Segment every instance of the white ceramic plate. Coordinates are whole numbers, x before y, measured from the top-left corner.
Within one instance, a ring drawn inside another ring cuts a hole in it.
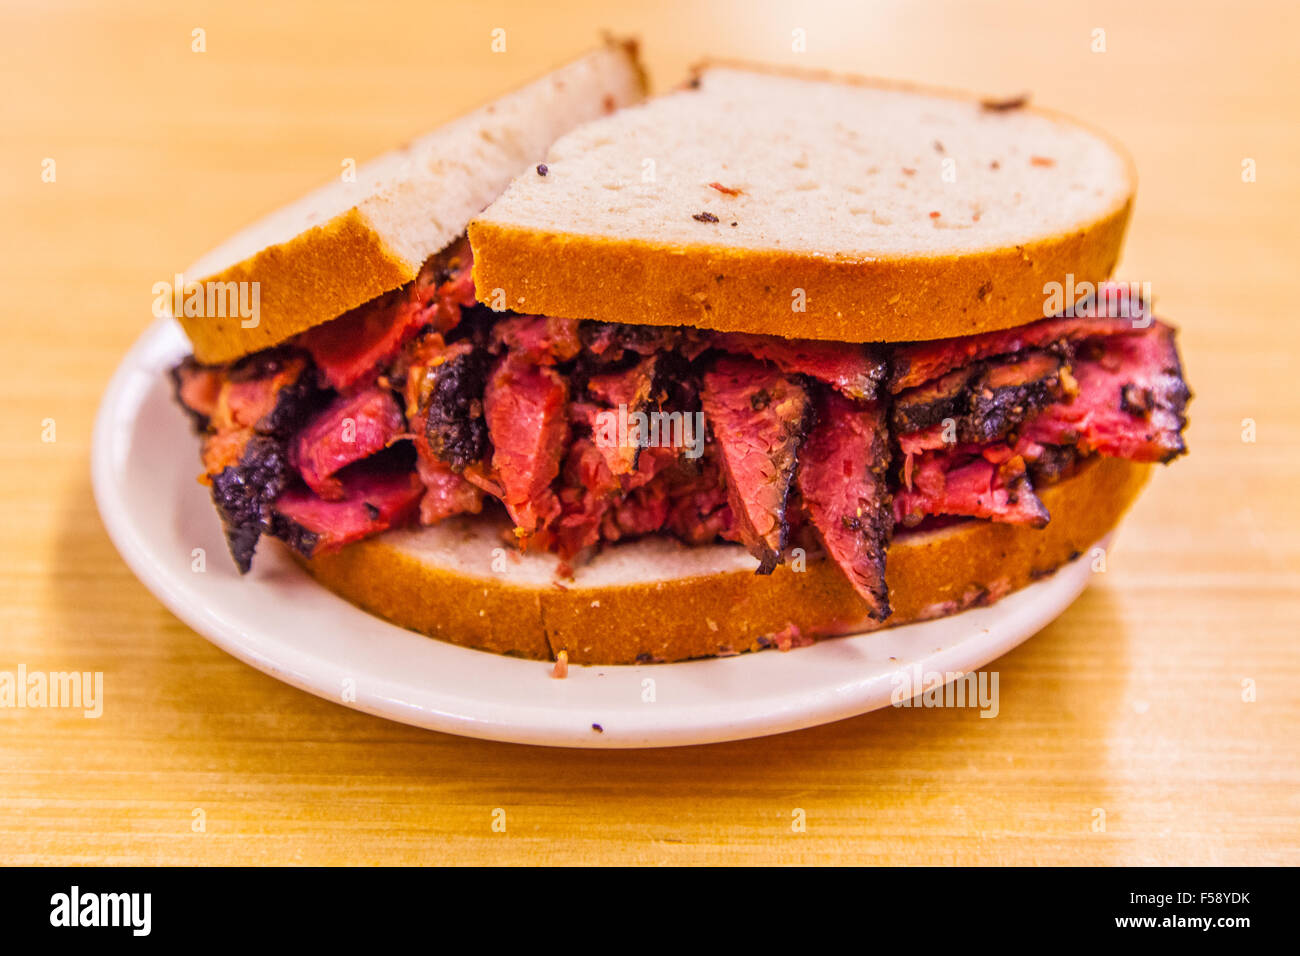
[[[196,445],[185,418],[173,403],[164,371],[189,350],[177,324],[164,319],[154,324],[132,348],[110,383],[97,417],[93,454],[94,489],[100,513],[116,546],[138,577],[178,617],[224,650],[274,677],[330,700],[394,720],[450,733],[519,743],[584,747],[644,747],[708,743],[799,729],[888,706],[903,673],[974,671],[1023,641],[1059,615],[1087,585],[1091,570],[1085,557],[991,607],[867,635],[829,640],[789,653],[769,651],[732,658],[662,665],[571,667],[567,680],[551,679],[550,665],[466,649],[409,632],[363,612],[315,583],[276,546],[262,545],[254,571],[241,579],[228,558],[221,529],[204,488],[196,482]],[[206,570],[194,571],[197,548],[204,550]],[[645,701],[646,678],[653,679],[653,702]]]

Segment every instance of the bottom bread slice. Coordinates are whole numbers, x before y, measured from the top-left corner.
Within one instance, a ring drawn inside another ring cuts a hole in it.
[[[796,632],[803,638],[862,632],[883,626],[867,619],[865,606],[833,562],[810,554],[804,563],[779,566],[771,576],[755,576],[756,561],[739,545],[688,546],[657,536],[608,547],[565,580],[557,575],[558,560],[551,554],[520,554],[503,542],[503,518],[455,518],[433,527],[397,531],[301,562],[318,581],[355,604],[398,625],[457,644],[536,659],[550,659],[563,649],[570,662],[588,664],[665,662],[738,653],[786,643]],[[1093,545],[1117,524],[1149,478],[1150,466],[1110,457],[1088,460],[1072,477],[1037,491],[1052,517],[1044,529],[971,520],[930,531],[899,534],[889,549],[887,572],[893,614],[883,627],[948,615],[996,600],[1052,572]]]

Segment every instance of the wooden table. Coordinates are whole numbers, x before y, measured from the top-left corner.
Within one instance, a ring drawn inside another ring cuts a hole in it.
[[[410,3],[388,14],[355,2],[209,5],[140,0],[119,4],[8,2],[0,16],[3,81],[0,265],[10,373],[0,378],[3,516],[0,526],[0,668],[104,670],[104,716],[92,721],[57,710],[0,710],[0,861],[24,863],[431,863],[436,862],[1299,863],[1300,609],[1300,369],[1292,298],[1300,252],[1300,80],[1294,64],[1294,5],[1236,3],[1222,13],[1196,3],[819,4],[771,5],[652,2],[492,5]],[[1005,94],[1031,88],[1037,101],[1081,115],[1117,134],[1134,151],[1143,180],[1121,275],[1152,282],[1163,313],[1177,321],[1194,390],[1189,457],[1160,473],[1125,525],[1107,572],[1059,621],[1000,662],[1001,716],[983,721],[974,710],[889,710],[803,732],[735,744],[651,752],[566,752],[457,739],[368,717],[294,690],[226,656],[178,622],[132,576],[109,543],[92,503],[88,463],[93,412],[115,363],[150,320],[151,287],[254,216],[337,174],[343,157],[368,157],[577,53],[604,26],[638,33],[659,88],[677,82],[689,62],[707,53],[864,72]],[[507,29],[507,53],[490,53],[490,30]],[[493,809],[507,810],[507,832],[492,832]],[[807,53],[792,52],[793,29],[806,30]],[[203,29],[207,52],[192,52],[193,29]],[[1242,182],[1245,158],[1254,159],[1258,181]],[[806,811],[806,832],[793,832],[793,809]],[[56,181],[42,182],[44,159],[55,160]],[[1091,52],[1099,27],[1107,51]]]

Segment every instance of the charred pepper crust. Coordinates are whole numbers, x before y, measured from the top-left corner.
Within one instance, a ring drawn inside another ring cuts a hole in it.
[[[430,450],[456,472],[484,458],[488,443],[488,430],[483,411],[483,400],[489,369],[489,355],[482,348],[475,348],[470,352],[452,359],[434,370],[435,383],[424,411],[425,434]]]
[[[910,400],[907,390],[895,397],[890,417],[896,434],[927,429],[951,418],[957,426],[956,436],[961,442],[982,443],[1003,438],[1025,419],[1058,399],[1061,393],[1061,369],[1066,367],[1063,357],[1054,351],[1046,350],[1060,359],[1054,372],[1040,378],[1012,385],[989,387],[984,384],[985,375],[998,364],[998,360],[981,361],[948,373],[939,380],[952,382],[946,391],[925,401]]]
[[[260,535],[273,531],[274,520],[271,506],[288,485],[294,473],[283,443],[271,436],[255,435],[248,441],[238,466],[229,466],[211,480],[212,498],[223,524],[232,557],[241,573],[248,572]]]
[[[779,564],[783,564],[790,534],[789,503],[799,466],[799,455],[805,440],[817,421],[814,397],[817,384],[804,375],[788,376],[790,382],[802,391],[804,398],[802,411],[798,419],[790,423],[787,434],[792,440],[791,460],[788,470],[788,480],[784,482],[782,493],[776,513],[779,532],[777,549],[764,545],[760,553],[755,554],[760,563],[755,573],[759,575],[771,575]],[[767,396],[763,407],[771,401],[771,396]]]
[[[869,469],[875,478],[879,491],[873,508],[867,512],[867,522],[862,523],[861,531],[873,546],[873,566],[875,585],[870,589],[878,605],[869,612],[872,619],[883,622],[892,615],[886,576],[886,559],[894,528],[893,498],[887,489],[888,476],[892,460],[892,445],[886,416],[882,414],[878,418],[872,444],[876,454],[868,464]]]
[[[1002,439],[1029,417],[1061,397],[1061,369],[1067,367],[1058,361],[1055,372],[1043,377],[1018,384],[991,388],[982,387],[982,379],[976,382],[970,397],[969,411],[958,422],[958,437],[962,442],[983,443]]]
[[[274,408],[257,423],[256,430],[261,433],[273,436],[285,442],[304,427],[313,414],[323,407],[332,393],[321,387],[316,367],[309,362],[297,380],[283,387],[278,394]]]

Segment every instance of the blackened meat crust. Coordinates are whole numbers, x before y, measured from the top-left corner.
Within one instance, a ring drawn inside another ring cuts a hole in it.
[[[891,411],[891,419],[895,431],[901,433],[924,430],[940,423],[945,419],[955,419],[965,414],[969,407],[969,388],[981,369],[969,366],[951,371],[935,381],[916,387],[897,397]]]
[[[271,505],[290,483],[292,468],[283,444],[270,436],[255,435],[248,442],[238,465],[229,467],[213,477],[211,487],[213,500],[222,521],[231,555],[241,573],[248,573],[259,537],[271,528]]]
[[[971,390],[969,411],[958,424],[958,438],[965,442],[989,442],[998,440],[1009,434],[1016,426],[1063,396],[1063,361],[1060,356],[1041,351],[1029,351],[1017,361],[987,365]]]
[[[948,373],[936,381],[908,390],[897,397],[891,415],[895,432],[901,434],[924,430],[951,419],[955,425],[955,437],[962,442],[980,443],[999,440],[1007,435],[1018,425],[1064,396],[1064,363],[1062,356],[1041,350],[1031,350],[1003,360],[980,362]]]
[[[485,457],[488,443],[488,430],[483,411],[483,400],[490,360],[490,356],[482,349],[476,348],[452,358],[436,369],[434,387],[426,410],[425,435],[432,453],[458,472]]]

